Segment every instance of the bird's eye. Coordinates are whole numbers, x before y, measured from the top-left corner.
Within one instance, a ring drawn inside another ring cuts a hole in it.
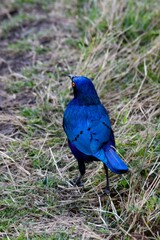
[[[74,88],[76,84],[74,84],[76,83],[72,81],[72,87]]]

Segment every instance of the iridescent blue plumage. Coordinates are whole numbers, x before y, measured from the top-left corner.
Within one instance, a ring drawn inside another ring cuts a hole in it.
[[[66,133],[71,150],[74,155],[78,161],[81,176],[78,178],[77,183],[79,185],[81,177],[85,172],[85,162],[98,160],[103,162],[106,170],[107,178],[107,191],[109,192],[108,176],[107,167],[113,172],[119,174],[124,173],[128,171],[128,167],[126,165],[117,154],[115,150],[115,146],[114,135],[112,130],[110,121],[109,116],[106,110],[100,101],[96,91],[93,84],[90,79],[83,76],[71,76],[72,84],[74,92],[74,97],[68,105],[64,113],[63,126]]]

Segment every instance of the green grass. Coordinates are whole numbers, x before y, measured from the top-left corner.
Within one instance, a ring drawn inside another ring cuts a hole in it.
[[[38,5],[41,9],[46,11],[49,10],[52,5],[55,1],[56,0],[45,0],[47,1],[39,0],[16,0],[14,3],[15,6],[19,8],[25,6],[30,5],[28,6],[33,6],[33,7]]]
[[[1,24],[1,28],[3,32],[4,36],[9,36],[7,35],[11,32],[9,31],[15,31],[13,30],[21,26],[23,22],[24,23],[32,22],[35,18],[33,15],[30,15],[22,12],[21,14],[21,12],[17,15],[13,16],[11,21],[7,20],[4,20]]]
[[[14,94],[12,93],[16,93],[20,92],[25,89],[32,89],[35,85],[35,84],[34,80],[24,81],[20,80],[22,81],[15,81],[8,83],[7,88],[7,90],[8,92]]]
[[[32,49],[31,43],[30,45],[26,40],[21,40],[15,43],[12,43],[8,46],[9,50],[12,50],[16,52],[31,51]]]
[[[32,51],[35,47],[35,52],[40,55],[46,53],[50,50],[49,48],[42,45],[41,45],[34,47],[30,41],[30,43],[26,40],[28,39],[22,39],[20,40],[15,43],[13,43],[9,44],[8,49],[11,50],[16,53],[21,53],[29,51]]]
[[[160,136],[159,105],[160,54],[159,47],[160,6],[157,1],[116,1],[83,1],[79,0],[72,3],[67,0],[54,1],[20,0],[15,0],[6,4],[1,3],[1,7],[5,7],[8,13],[1,22],[1,37],[0,41],[3,45],[3,64],[1,64],[2,78],[2,102],[3,110],[0,116],[0,124],[13,128],[13,133],[5,136],[1,133],[0,166],[0,209],[0,239],[47,239],[51,240],[88,239],[123,239],[127,240],[138,239],[159,239],[159,187],[160,181],[159,176]],[[73,186],[70,181],[78,175],[78,166],[68,147],[62,124],[63,111],[72,96],[70,82],[66,77],[68,73],[78,75],[85,75],[92,78],[103,104],[108,109],[115,134],[118,152],[128,164],[130,172],[124,175],[117,175],[110,172],[111,197],[99,197],[105,186],[105,176],[102,163],[98,162],[86,165],[87,172],[83,180],[85,188],[81,189]],[[15,62],[21,66],[16,70]],[[34,97],[35,101],[30,101],[30,95]],[[24,97],[29,100],[23,102]],[[13,15],[12,9],[16,10]]]

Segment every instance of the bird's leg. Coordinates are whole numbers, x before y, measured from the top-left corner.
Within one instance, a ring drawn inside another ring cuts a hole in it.
[[[110,195],[110,190],[109,183],[108,170],[108,169],[104,163],[104,167],[106,174],[106,186],[105,190],[104,190],[107,195]]]
[[[79,177],[74,179],[73,182],[74,180],[74,184],[80,187],[84,186],[83,185],[83,182],[82,184],[81,179],[85,173],[85,165],[84,161],[79,161],[78,159],[78,165],[80,173],[80,176]]]

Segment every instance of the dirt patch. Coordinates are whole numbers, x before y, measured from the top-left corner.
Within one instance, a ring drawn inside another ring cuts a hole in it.
[[[10,138],[14,138],[18,136],[19,134],[19,130],[23,130],[24,131],[25,129],[23,125],[25,122],[25,118],[19,116],[15,116],[15,115],[11,113],[1,112],[0,115],[0,134],[5,136],[9,136]],[[2,147],[4,143],[5,146],[5,142],[3,138],[1,137],[0,143],[1,141],[1,147]]]
[[[29,53],[16,53],[10,52],[6,50],[7,51],[1,51],[0,53],[2,57],[0,60],[0,75],[3,76],[10,73],[14,72],[18,72],[24,67],[30,66],[31,65],[32,55]]]
[[[17,26],[16,25],[7,33],[6,37],[2,36],[1,39],[3,40],[4,38],[7,39],[8,43],[12,43],[17,41],[18,40],[23,38],[27,38],[27,37],[37,33],[45,29],[49,29],[50,28],[52,23],[48,18],[44,17],[42,17],[42,19],[26,21],[26,20]]]
[[[1,83],[0,86],[0,110],[4,112],[8,112],[11,109],[22,107],[28,105],[32,105],[36,103],[36,98],[34,94],[31,90],[21,89],[24,91],[14,94],[12,94],[8,93],[7,87],[6,87],[5,83]]]
[[[16,26],[10,30],[5,38],[3,34],[0,40],[0,45],[2,46],[0,50],[0,75],[3,76],[12,72],[19,72],[25,67],[36,65],[39,60],[43,62],[47,60],[61,58],[60,53],[61,50],[63,55],[63,50],[69,47],[65,42],[71,35],[74,40],[78,37],[77,29],[71,27],[73,24],[73,22],[64,17],[54,16],[52,12],[48,18],[44,17],[41,19],[30,22],[22,23],[20,26]],[[28,49],[23,48],[23,44],[18,51],[18,48],[21,43],[20,41],[26,41],[26,44],[28,44]],[[15,44],[15,49],[9,49],[10,44]],[[58,53],[57,57],[57,50],[60,50]]]
[[[1,47],[0,54],[1,58],[0,59],[0,75],[2,76],[8,74],[12,72],[20,72],[22,68],[26,67],[31,66],[37,62],[38,60],[38,54],[35,53],[37,47],[41,46],[42,51],[44,46],[50,42],[51,38],[48,37],[45,41],[42,37],[39,42],[38,38],[37,41],[33,39],[35,34],[41,31],[43,31],[43,29],[48,29],[51,24],[49,21],[41,20],[35,22],[22,24],[21,26],[16,27],[11,30],[6,38],[1,37],[0,42]],[[22,47],[21,45],[19,50],[18,51],[19,46],[18,45],[20,40],[25,41],[29,45],[29,49],[23,49],[23,44]],[[15,44],[15,50],[9,49],[9,46]],[[30,36],[31,40],[26,40]],[[45,52],[42,53],[45,55]],[[35,60],[35,56],[36,54],[36,58]],[[16,46],[17,43],[17,48]]]
[[[16,115],[18,109],[19,109],[25,106],[30,107],[36,104],[36,98],[34,94],[31,90],[27,90],[25,89],[21,92],[15,94],[11,94],[7,92],[6,84],[1,82],[0,87],[0,134],[12,137],[14,136],[14,138],[18,134],[20,129],[24,129],[23,125],[25,121],[25,119],[21,117]]]
[[[8,122],[8,124],[2,123],[0,125],[0,133],[4,135],[9,135],[13,134],[16,130],[16,129],[13,124],[9,124]]]
[[[1,5],[0,10],[0,21],[4,21],[13,16],[16,14],[17,14],[18,10],[14,7],[12,5],[6,4],[5,6],[5,2],[3,3],[4,5]]]

